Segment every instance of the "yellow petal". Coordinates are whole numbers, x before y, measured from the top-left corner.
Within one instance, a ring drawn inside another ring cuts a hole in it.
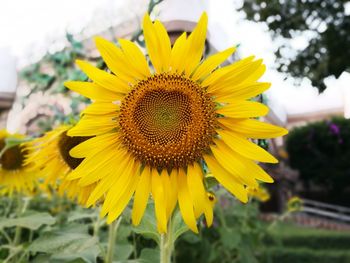
[[[242,184],[237,182],[235,178],[226,170],[224,169],[214,157],[215,156],[208,155],[204,155],[204,159],[209,169],[214,176],[219,182],[222,185],[231,193],[238,198],[241,202],[246,203],[248,200],[248,194],[246,189]]]
[[[288,130],[284,128],[280,127],[267,123],[262,122],[254,119],[242,119],[222,118],[218,118],[217,120],[226,127],[231,130],[244,135],[245,137],[257,139],[273,138],[282,136],[287,134]]]
[[[95,102],[94,102],[85,108],[81,113],[81,115],[87,114],[96,115],[103,115],[117,113],[119,110],[120,106],[111,102],[107,102],[97,101]]]
[[[73,128],[69,130],[67,134],[70,136],[91,136],[103,134],[114,129],[119,125],[117,121],[113,118],[107,115],[108,116],[103,116],[84,115],[77,124]]]
[[[96,37],[94,38],[96,46],[100,53],[103,59],[106,63],[109,69],[116,75],[125,83],[135,84],[137,78],[142,78],[142,75],[139,74],[130,63],[130,62],[126,57],[120,48],[113,43],[108,41],[101,37]]]
[[[278,160],[265,150],[254,143],[239,135],[233,132],[225,130],[217,130],[218,133],[223,141],[234,151],[249,159],[254,160],[260,161],[261,162],[274,163],[278,163]]]
[[[142,172],[139,182],[136,189],[135,194],[132,212],[132,223],[137,226],[140,222],[142,218],[147,205],[148,200],[150,192],[151,192],[151,171],[150,166],[146,166]]]
[[[202,57],[204,52],[206,36],[208,19],[207,14],[204,12],[201,17],[198,23],[193,31],[189,36],[187,41],[188,49],[186,56],[186,57],[182,58],[184,59],[185,67],[185,75],[190,76],[198,65]]]
[[[127,60],[131,65],[134,69],[134,70],[138,72],[142,78],[139,79],[150,77],[149,76],[151,75],[149,67],[146,59],[144,55],[136,44],[128,40],[120,39],[119,38],[119,42],[121,46]]]
[[[189,165],[188,167],[187,174],[187,182],[189,190],[191,194],[194,206],[195,209],[199,211],[200,214],[205,211],[207,196],[204,188],[203,181],[202,170],[198,163],[196,161],[193,165]]]
[[[120,215],[128,204],[131,198],[134,193],[136,188],[139,181],[139,175],[135,173],[136,169],[139,169],[140,167],[138,163],[137,164],[135,163],[133,170],[131,170],[129,174],[125,173],[122,175],[126,177],[129,176],[130,180],[128,184],[123,191],[119,199],[114,196],[114,204],[113,208],[109,211],[107,220],[107,224],[113,222],[116,218],[120,216]]]
[[[89,152],[93,150],[106,147],[106,145],[110,145],[113,144],[113,145],[119,141],[119,139],[116,133],[108,133],[110,134],[106,134],[91,138],[83,142],[71,149],[69,153],[72,157],[79,158],[83,158],[87,156]]]
[[[164,192],[167,189],[163,189],[163,185],[162,180],[156,169],[152,169],[152,195],[154,200],[155,206],[155,214],[157,219],[157,223],[158,231],[161,233],[166,233],[167,231],[167,226],[166,207],[166,201],[164,197]]]
[[[171,187],[168,190],[167,188],[168,193],[168,197],[169,199],[167,209],[168,218],[170,218],[170,216],[175,208],[177,203],[178,189],[177,182],[178,180],[177,175],[178,177],[178,173],[177,169],[172,169],[171,173],[169,177]]]
[[[74,81],[68,81],[64,83],[65,87],[69,88],[69,89],[82,95],[93,100],[106,100],[111,101],[120,100],[125,96],[121,93],[116,93],[102,87],[95,83],[90,82]]]
[[[183,58],[184,58],[187,51],[186,40],[186,32],[185,32],[181,34],[181,35],[175,42],[171,51],[170,67],[172,72],[182,73],[184,70],[185,65],[184,64]]]
[[[216,112],[225,116],[225,117],[236,118],[246,118],[264,116],[268,113],[269,109],[268,107],[263,104],[257,102],[249,101],[240,101],[238,102],[226,105],[216,111]]]
[[[105,195],[110,191],[111,187],[117,183],[123,171],[127,170],[128,166],[130,166],[130,159],[126,155],[117,157],[116,155],[115,162],[112,162],[114,165],[116,161],[119,164],[115,171],[110,170],[106,170],[100,172],[104,173],[104,177],[98,182],[95,188],[91,193],[88,200],[87,201],[87,206],[90,206],[96,203],[98,199]],[[115,174],[110,174],[113,172]]]
[[[162,181],[164,192],[164,197],[166,204],[166,206],[167,222],[169,218],[170,218],[173,211],[173,204],[170,195],[171,190],[170,189],[172,188],[170,180],[170,178],[166,169],[163,169],[161,172],[160,176]]]
[[[271,183],[274,181],[272,177],[268,174],[257,164],[253,161],[247,159],[243,157],[237,156],[236,157],[251,173],[256,179],[266,183]]]
[[[254,82],[258,79],[257,76],[261,76],[261,71],[257,70],[261,67],[266,68],[264,67],[266,66],[262,65],[262,61],[261,59],[250,63],[246,63],[245,65],[239,67],[234,70],[228,72],[221,77],[215,82],[211,84],[208,88],[208,92],[213,93],[217,91],[218,93],[223,87],[239,85],[242,83]],[[257,75],[256,72],[260,73]]]
[[[112,213],[113,215],[113,207],[115,207],[120,199],[128,190],[132,185],[135,175],[139,175],[137,172],[138,168],[140,167],[138,162],[135,162],[131,156],[130,159],[126,168],[127,169],[121,170],[119,175],[111,174],[113,175],[119,178],[118,179],[114,184],[112,184],[105,198],[101,209],[100,214],[102,216],[106,215],[108,213]],[[133,191],[135,190],[134,188]]]
[[[211,146],[212,153],[213,153],[216,159],[222,167],[235,177],[237,181],[243,184],[256,187],[258,184],[250,170],[241,163],[238,158],[237,159],[238,154],[234,152],[221,140],[215,139],[214,141],[216,145]]]
[[[221,89],[217,92],[213,94],[215,97],[215,101],[217,101],[223,103],[232,103],[232,104],[238,101],[239,100],[243,100],[252,98],[262,93],[268,89],[270,89],[269,88],[271,84],[269,83],[247,83],[249,84],[244,84],[237,86],[229,86],[225,89]]]
[[[218,83],[222,82],[222,80],[230,76],[231,73],[234,72],[240,68],[245,66],[251,64],[253,60],[256,57],[252,56],[251,56],[246,58],[227,66],[225,66],[216,70],[211,74],[202,82],[202,86],[206,87],[207,86],[213,86]],[[209,91],[213,93],[213,90]]]
[[[232,47],[220,52],[213,55],[208,58],[202,63],[200,65],[195,71],[192,77],[191,78],[196,81],[202,79],[207,76],[228,58],[231,54],[235,52],[236,48]]]
[[[143,27],[146,46],[149,55],[156,72],[160,73],[168,70],[169,68],[170,57],[171,49],[170,40],[165,28],[158,20],[154,25],[152,22],[148,14],[145,14],[143,22]]]
[[[184,220],[184,221],[187,225],[193,232],[198,233],[198,230],[192,202],[191,197],[191,195],[188,188],[186,175],[184,171],[180,168],[178,175],[178,199],[179,203],[180,211]]]
[[[87,62],[85,61],[80,60],[76,60],[77,65],[78,65],[83,72],[92,80],[103,87],[114,92],[121,93],[127,93],[130,89],[130,87],[116,76],[99,69],[93,66]]]

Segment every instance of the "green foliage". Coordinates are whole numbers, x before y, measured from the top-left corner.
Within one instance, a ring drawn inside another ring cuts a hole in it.
[[[327,77],[333,75],[337,78],[345,71],[349,71],[350,50],[347,47],[350,40],[350,16],[345,14],[345,4],[349,1],[345,0],[309,0],[301,1],[297,0],[287,1],[274,0],[270,1],[262,0],[245,0],[242,8],[246,14],[248,19],[261,22],[265,22],[275,37],[283,37],[286,41],[280,41],[280,45],[275,53],[278,59],[278,69],[282,72],[287,73],[296,78],[308,77],[311,81],[313,85],[322,91],[326,88],[324,81]],[[305,33],[310,37],[308,44],[303,50],[293,50],[290,44],[290,40]],[[293,58],[292,53],[297,53]]]
[[[281,262],[286,263],[294,263],[298,262],[307,263],[312,263],[316,262],[321,263],[328,263],[332,262],[341,263],[346,263],[350,262],[350,251],[324,250],[313,250],[306,248],[275,248],[277,247],[268,249],[269,259],[262,261],[265,263],[277,263]]]
[[[262,240],[266,232],[265,226],[258,218],[259,211],[256,203],[252,203],[244,205],[234,200],[226,194],[222,193],[218,198],[219,202],[216,207],[214,224],[211,228],[202,227],[199,236],[191,232],[185,233],[179,240],[176,246],[176,262],[211,263],[232,263],[236,262],[245,263],[250,263],[259,262],[260,254],[264,252]]]
[[[55,219],[49,214],[45,212],[27,211],[27,212],[19,217],[15,218],[0,218],[0,229],[4,228],[13,227],[17,226],[33,230],[36,230],[43,225],[51,225],[55,223]]]
[[[350,152],[350,121],[343,118],[334,118],[333,120],[312,123],[302,127],[297,128],[291,131],[287,139],[286,145],[289,156],[291,167],[299,170],[301,175],[301,179],[307,182],[312,182],[334,191],[341,192],[350,184],[350,172],[349,168]]]

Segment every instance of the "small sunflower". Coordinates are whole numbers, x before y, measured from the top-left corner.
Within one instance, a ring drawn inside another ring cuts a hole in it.
[[[267,202],[270,198],[270,194],[268,190],[267,189],[260,186],[256,187],[247,187],[248,193],[248,195],[262,202]]]
[[[6,143],[5,141],[7,138],[12,139],[23,139],[25,136],[18,134],[10,134],[4,130],[0,130],[0,150],[1,154],[0,159],[0,194],[8,195],[12,195],[14,192],[26,194],[32,194],[36,185],[37,179],[36,172],[32,170],[32,168],[24,163],[25,156],[28,152],[25,148],[25,144],[21,144],[17,145],[5,150]]]
[[[68,125],[63,125],[51,131],[46,133],[41,137],[34,140],[26,147],[32,151],[26,158],[26,163],[33,164],[33,168],[40,171],[40,177],[44,178],[44,186],[51,186],[54,188],[58,188],[58,193],[61,195],[66,194],[68,198],[73,199],[77,198],[78,202],[81,204],[85,204],[89,193],[93,190],[94,185],[83,187],[78,187],[78,180],[69,180],[71,181],[64,180],[69,173],[73,170],[84,160],[80,158],[74,158],[69,155],[69,151],[74,147],[91,137],[71,137],[67,135],[67,131],[72,127]]]
[[[260,122],[254,118],[268,114],[268,107],[260,103],[249,100],[269,88],[270,84],[257,82],[266,69],[261,60],[254,60],[253,56],[223,67],[219,67],[236,49],[231,48],[213,55],[202,61],[207,29],[207,15],[203,14],[193,32],[188,36],[184,32],[172,46],[165,27],[158,21],[152,22],[147,14],[143,19],[143,28],[146,46],[153,67],[149,67],[147,60],[140,49],[131,41],[119,39],[119,47],[99,37],[95,38],[96,44],[111,73],[103,71],[86,62],[78,60],[77,64],[93,82],[65,82],[67,87],[93,100],[92,104],[86,108],[80,121],[67,133],[71,136],[95,136],[72,149],[69,153],[76,158],[85,158],[79,166],[67,178],[78,181],[80,186],[94,185],[86,205],[92,205],[104,195],[104,200],[101,211],[101,217],[108,214],[107,221],[112,222],[120,215],[134,195],[132,221],[136,226],[143,216],[150,193],[155,203],[155,212],[159,232],[166,232],[168,221],[177,203],[185,222],[193,232],[198,232],[196,220],[201,214],[205,215],[208,225],[212,223],[213,207],[204,184],[204,172],[203,167],[207,167],[216,179],[243,203],[248,201],[247,186],[258,187],[257,180],[270,183],[274,180],[258,166],[255,161],[277,163],[276,159],[249,139],[277,137],[287,133],[286,129]]]

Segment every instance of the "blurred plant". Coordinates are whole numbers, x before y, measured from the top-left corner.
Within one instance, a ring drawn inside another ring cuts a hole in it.
[[[323,187],[331,192],[334,198],[341,196],[350,183],[350,172],[348,162],[350,158],[350,120],[342,118],[334,118],[329,121],[324,121],[312,123],[305,126],[296,128],[290,132],[286,142],[286,146],[288,153],[291,167],[299,170],[301,178],[306,184],[313,183]]]
[[[326,88],[324,81],[327,77],[334,75],[337,79],[344,71],[349,71],[350,50],[347,47],[350,40],[350,16],[345,10],[349,2],[346,0],[310,0],[302,1],[296,0],[288,1],[272,0],[274,1],[256,0],[243,1],[242,9],[246,14],[247,18],[259,22],[265,22],[276,38],[282,37],[286,41],[281,41],[278,48],[275,53],[277,57],[279,71],[286,73],[301,80],[304,77],[309,78],[314,86],[321,92]],[[307,46],[300,50],[295,50],[291,45],[291,40],[301,36],[307,40]],[[292,57],[291,54],[297,54]]]
[[[290,198],[287,203],[287,211],[290,212],[297,212],[302,210],[303,204],[302,199],[298,198],[300,197],[295,196],[295,197]]]
[[[261,186],[257,187],[248,187],[248,192],[249,196],[250,196],[262,202],[265,202],[269,200],[270,198],[270,194],[267,189]]]

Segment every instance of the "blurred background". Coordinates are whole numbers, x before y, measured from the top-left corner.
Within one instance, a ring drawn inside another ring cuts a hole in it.
[[[15,132],[37,135],[70,118],[76,117],[86,101],[81,97],[68,91],[63,85],[64,80],[85,80],[86,76],[73,65],[76,58],[88,59],[103,67],[102,62],[92,40],[93,36],[100,35],[115,42],[119,38],[128,38],[143,44],[140,27],[144,12],[151,11],[152,17],[163,21],[173,41],[184,31],[191,32],[202,11],[208,12],[209,20],[206,54],[216,53],[233,45],[238,46],[237,51],[227,63],[252,55],[263,59],[268,69],[262,80],[272,83],[271,89],[259,98],[272,109],[265,121],[288,128],[291,132],[286,137],[257,142],[277,156],[280,161],[278,165],[264,165],[276,182],[271,185],[264,185],[264,193],[251,193],[256,200],[245,207],[224,194],[218,196],[219,219],[216,226],[204,233],[201,239],[190,233],[181,238],[177,245],[177,262],[317,262],[350,262],[350,45],[350,1],[340,0],[274,0],[270,1],[256,0],[239,1],[231,0],[167,0],[161,1],[149,0],[73,0],[13,0],[1,2],[0,17],[0,127]]]

